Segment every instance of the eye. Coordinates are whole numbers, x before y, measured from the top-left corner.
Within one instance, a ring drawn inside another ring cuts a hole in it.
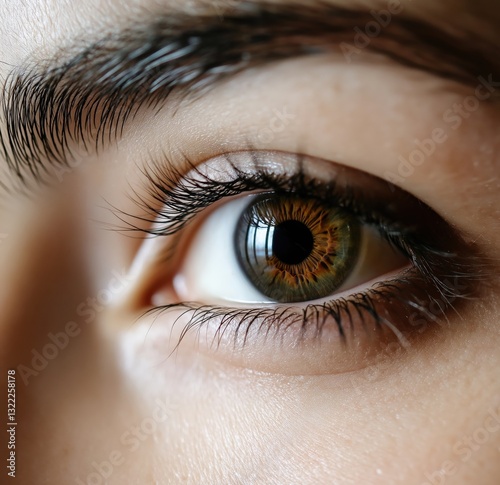
[[[162,170],[160,161],[148,173],[148,196],[137,201],[147,213],[136,217],[154,238],[144,245],[135,266],[150,276],[133,302],[147,302],[146,328],[165,327],[169,333],[168,342],[176,341],[175,350],[184,341],[194,339],[199,350],[236,365],[277,373],[335,373],[358,369],[390,344],[406,348],[419,339],[423,329],[447,319],[447,315],[474,293],[474,286],[480,279],[480,262],[473,247],[438,214],[412,195],[372,175],[316,158],[276,152],[237,152],[212,159],[196,167],[189,164],[185,171]]]
[[[188,245],[175,285],[179,296],[206,302],[230,303],[297,303],[326,298],[340,291],[347,290],[408,264],[408,260],[390,245],[375,228],[362,223],[358,217],[339,207],[332,207],[317,200],[265,193],[238,198],[224,203],[204,218]]]

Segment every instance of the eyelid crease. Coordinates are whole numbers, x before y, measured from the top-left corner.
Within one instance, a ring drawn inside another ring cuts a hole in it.
[[[372,19],[369,12],[329,5],[320,1],[305,6],[276,4],[258,1],[226,13],[222,22],[218,15],[159,15],[142,23],[133,23],[121,31],[108,34],[90,45],[88,40],[76,41],[70,52],[77,50],[78,54],[68,59],[66,52],[60,52],[44,66],[24,66],[13,71],[3,83],[0,110],[0,152],[6,160],[11,171],[23,185],[34,179],[46,179],[50,174],[47,166],[66,167],[74,155],[74,145],[83,146],[85,151],[95,151],[120,137],[127,121],[134,117],[140,107],[161,108],[176,89],[203,92],[219,80],[249,67],[287,58],[335,50],[341,42],[353,43],[353,27],[365,24]],[[496,48],[466,32],[459,39],[430,24],[395,15],[390,24],[376,37],[371,39],[368,49],[386,55],[403,64],[462,82],[477,84],[476,76],[498,73]]]

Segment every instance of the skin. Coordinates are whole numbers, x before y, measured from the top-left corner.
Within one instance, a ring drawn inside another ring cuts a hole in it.
[[[133,213],[129,182],[139,190],[144,147],[155,156],[168,151],[174,164],[180,164],[179,150],[197,163],[223,153],[244,149],[249,138],[257,149],[296,152],[334,161],[383,178],[389,172],[398,174],[399,156],[408,157],[415,148],[414,139],[427,139],[436,128],[443,128],[443,114],[475,90],[363,53],[361,63],[349,64],[339,55],[287,61],[241,74],[172,115],[143,112],[127,126],[123,140],[62,175],[62,182],[28,200],[19,196],[9,197],[0,209],[0,232],[7,235],[0,247],[0,265],[3,277],[0,292],[0,359],[3,374],[22,365],[32,367],[33,350],[40,352],[59,333],[74,334],[54,358],[24,382],[17,374],[17,481],[22,484],[128,483],[341,484],[498,484],[500,480],[500,293],[497,268],[500,260],[499,103],[483,103],[454,129],[447,125],[447,140],[399,185],[421,199],[476,242],[491,266],[478,299],[469,301],[449,317],[449,326],[429,331],[408,349],[395,355],[382,348],[382,357],[347,373],[310,347],[291,359],[284,349],[254,349],[235,357],[227,345],[215,352],[203,338],[188,337],[170,359],[179,329],[172,326],[173,315],[137,320],[146,310],[145,297],[174,269],[154,261],[161,244],[152,245],[135,273],[126,275],[144,241],[105,230],[93,220],[117,222],[100,204],[103,197],[114,206]],[[8,47],[0,55],[2,76],[25,59],[41,59],[69,39],[73,32],[98,31],[100,26],[133,17],[135,9],[152,7],[142,0],[30,1],[21,4],[1,0],[0,45]],[[498,45],[500,15],[494,2],[414,1],[406,3],[407,13],[440,22],[455,14],[457,25],[479,31]],[[294,118],[270,140],[258,136],[270,126],[274,111],[286,109]],[[320,370],[305,371],[303,361],[316,358]],[[372,9],[384,5],[365,1]]]

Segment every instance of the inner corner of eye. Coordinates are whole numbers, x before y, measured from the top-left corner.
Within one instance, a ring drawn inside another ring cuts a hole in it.
[[[205,304],[241,306],[239,305],[302,303],[324,299],[372,281],[404,266],[409,262],[385,240],[377,229],[361,222],[357,217],[338,207],[332,207],[317,200],[288,195],[265,193],[237,197],[221,204],[201,220],[183,250],[183,257],[173,283],[176,294],[183,301],[195,301]]]

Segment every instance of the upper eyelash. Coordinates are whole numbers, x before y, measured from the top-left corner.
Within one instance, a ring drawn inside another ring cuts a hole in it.
[[[135,190],[133,200],[144,213],[142,217],[114,209],[115,213],[126,226],[118,229],[124,231],[134,231],[145,232],[152,236],[171,236],[177,233],[199,213],[208,207],[222,199],[239,195],[243,193],[261,190],[271,191],[279,195],[293,194],[299,197],[314,198],[324,203],[331,203],[350,211],[366,223],[382,225],[390,243],[393,237],[404,236],[410,239],[414,233],[409,225],[403,225],[369,209],[359,202],[360,198],[352,188],[339,188],[334,180],[325,182],[306,177],[303,172],[301,155],[297,155],[300,169],[294,175],[276,174],[259,170],[249,173],[238,168],[231,160],[231,155],[226,155],[229,166],[234,170],[234,178],[227,181],[216,180],[203,173],[191,162],[186,162],[193,175],[185,175],[172,164],[157,163],[151,164],[143,171],[146,181],[146,196],[139,195]],[[146,223],[150,227],[140,228],[134,224],[134,220]]]

